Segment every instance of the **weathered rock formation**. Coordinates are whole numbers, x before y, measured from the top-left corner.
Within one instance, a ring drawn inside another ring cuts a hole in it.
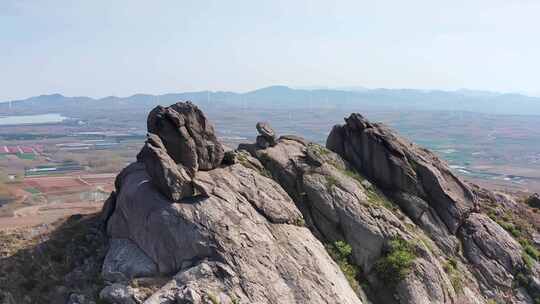
[[[436,258],[436,254],[441,254],[439,250],[432,252],[429,248],[434,246],[426,235],[413,228],[414,224],[376,187],[359,174],[337,154],[319,145],[292,136],[284,136],[278,140],[276,146],[265,149],[256,149],[244,146],[253,153],[296,202],[303,214],[307,224],[319,238],[330,244],[339,241],[344,241],[352,247],[352,261],[362,269],[364,278],[370,285],[371,299],[376,303],[395,303],[397,297],[401,299],[398,303],[443,303],[459,299],[451,283],[442,266],[443,259]],[[402,239],[413,245],[416,257],[410,266],[410,275],[396,285],[395,292],[390,292],[391,285],[381,280],[377,267],[383,256],[386,247],[395,239]],[[469,293],[473,294],[474,287],[466,287]],[[471,301],[462,303],[475,303]]]
[[[536,208],[540,208],[540,194],[536,193],[532,194],[534,195],[529,196],[526,200],[527,204],[532,207]]]
[[[343,126],[335,126],[328,138],[326,148],[296,136],[282,136],[278,140],[269,124],[257,123],[259,135],[255,144],[243,144],[236,150],[225,153],[203,113],[191,103],[179,103],[169,107],[158,107],[150,113],[148,121],[148,140],[138,156],[138,161],[125,168],[117,177],[115,191],[105,205],[102,216],[110,240],[102,271],[103,278],[110,283],[101,293],[102,299],[114,303],[142,303],[141,297],[130,283],[136,277],[167,277],[169,281],[156,287],[145,298],[144,303],[413,303],[531,303],[540,297],[539,266],[534,248],[522,237],[511,234],[496,221],[497,212],[484,214],[478,203],[506,206],[516,203],[463,182],[434,154],[405,140],[384,125],[371,123],[358,114],[352,114]]]
[[[178,164],[182,164],[188,171],[192,173],[198,170],[210,170],[219,166],[223,158],[224,152],[223,146],[216,138],[213,127],[208,121],[202,111],[196,106],[190,102],[180,102],[168,107],[158,106],[149,113],[147,124],[148,132],[155,134],[160,137],[166,149],[167,154]]]
[[[384,125],[370,122],[359,114],[353,113],[346,120],[346,124],[342,126],[335,126],[328,137],[326,147],[342,156],[367,177],[373,180],[382,188],[398,195],[402,193],[424,200],[433,208],[444,222],[451,233],[455,233],[465,217],[475,209],[475,197],[469,187],[452,173],[445,163],[428,150],[421,148],[397,135]]]
[[[274,146],[276,143],[276,136],[275,132],[268,123],[263,122],[259,122],[256,124],[256,128],[259,133],[259,134],[256,139],[257,146],[261,148],[266,148],[270,146]]]
[[[151,135],[138,157],[139,161],[128,166],[117,176],[115,196],[106,204],[107,231],[111,244],[103,266],[103,277],[117,284],[126,284],[131,278],[173,275],[172,279],[149,297],[144,303],[222,303],[361,303],[343,274],[322,245],[303,224],[302,215],[288,195],[277,183],[261,174],[256,168],[258,161],[245,153],[240,152],[228,156],[230,164],[219,168],[216,163],[215,152],[204,154],[200,145],[211,150],[221,146],[216,140],[209,145],[207,141],[195,140],[181,150],[174,150],[186,142],[187,133],[175,131],[186,124],[190,138],[216,138],[207,122],[204,128],[193,127],[192,119],[171,113],[171,109],[183,109],[177,113],[197,113],[197,110],[185,110],[191,105],[179,103],[171,107],[154,109],[149,118],[149,131],[157,132],[161,137]],[[116,286],[103,291],[102,298],[110,301],[118,294],[124,297],[127,291]],[[180,168],[187,167],[192,174],[187,174],[174,166],[174,159]],[[170,124],[170,117],[187,123]],[[193,159],[198,159],[198,167],[194,165]],[[190,189],[199,189],[195,194]],[[159,138],[166,142],[161,145]],[[244,165],[254,164],[253,168]]]
[[[430,237],[448,258],[463,257],[465,269],[460,272],[474,275],[475,284],[486,298],[495,299],[503,298],[508,303],[527,303],[521,289],[515,289],[515,280],[526,273],[537,278],[537,264],[526,266],[522,258],[523,248],[511,235],[489,217],[480,213],[477,202],[476,191],[452,173],[446,164],[431,152],[402,138],[383,124],[371,123],[359,114],[351,114],[344,125],[334,126],[327,140],[327,147],[342,156],[356,169],[375,183],[396,202],[407,216]],[[491,200],[498,200],[494,194],[488,194]]]
[[[138,161],[144,163],[145,167],[150,179],[157,189],[169,199],[175,201],[179,200],[184,197],[188,197],[194,195],[194,190],[191,182],[192,177],[183,165],[175,163],[168,153],[160,138],[156,134],[149,133],[147,140],[137,157]]]

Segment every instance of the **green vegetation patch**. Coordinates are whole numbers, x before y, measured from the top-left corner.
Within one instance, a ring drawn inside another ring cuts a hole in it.
[[[36,159],[36,155],[32,153],[18,153],[17,156],[19,159],[28,160],[34,160]]]
[[[330,151],[326,148],[318,144],[314,143],[309,143],[307,146],[307,148],[316,153],[319,155],[324,156],[330,154]]]
[[[387,250],[377,262],[375,266],[375,269],[379,278],[388,284],[395,285],[404,279],[408,275],[416,257],[416,249],[413,244],[400,237],[395,237],[389,241]]]
[[[519,241],[522,246],[523,250],[525,253],[526,254],[535,260],[538,261],[540,260],[540,254],[539,252],[528,240],[524,239],[520,239]]]
[[[463,293],[463,279],[458,269],[458,264],[456,259],[457,258],[451,257],[444,263],[443,268],[445,272],[446,272],[449,277],[451,283],[456,293],[460,294]]]
[[[212,293],[208,292],[207,291],[206,295],[209,300],[212,304],[219,304],[221,303],[217,296]]]
[[[532,269],[534,265],[535,261],[540,261],[540,253],[536,247],[531,243],[528,231],[531,228],[523,222],[518,219],[511,213],[507,212],[501,216],[497,216],[494,210],[490,210],[487,215],[504,229],[510,233],[521,245],[523,250],[522,255],[523,262],[524,262],[528,269]]]
[[[332,155],[330,150],[318,144],[313,143],[309,143],[306,148],[307,152],[312,154],[314,156],[315,160],[319,162],[328,164],[334,167],[339,170],[344,170],[344,164],[338,160],[338,155]]]
[[[522,251],[521,255],[525,268],[515,275],[514,285],[521,286],[529,291],[535,288],[530,286],[530,282],[532,274],[532,270],[535,266],[535,263],[540,262],[540,253],[537,247],[532,243],[532,233],[535,229],[527,219],[522,215],[511,210],[507,210],[503,213],[492,206],[487,209],[487,215],[516,239],[522,247]],[[534,298],[534,303],[540,304],[540,297]]]
[[[329,190],[338,183],[338,180],[334,177],[329,175],[325,175],[326,183],[326,188]]]
[[[29,187],[24,189],[25,191],[30,193],[34,195],[39,194],[42,192],[38,189],[33,187]]]
[[[375,205],[382,206],[392,211],[395,211],[399,208],[394,204],[379,190],[373,185],[369,182],[369,186],[365,186],[364,182],[368,181],[366,178],[357,172],[350,169],[345,169],[343,170],[336,167],[341,173],[357,181],[365,190],[368,198],[368,202]],[[327,178],[327,185],[332,184]]]
[[[528,269],[532,269],[534,266],[534,258],[533,258],[528,254],[524,251],[522,253],[522,259],[525,265]]]
[[[368,199],[370,203],[382,206],[392,211],[396,210],[397,208],[394,204],[387,199],[386,196],[379,191],[373,187],[368,187],[367,192]]]
[[[249,169],[252,169],[267,177],[272,178],[272,176],[270,172],[265,168],[259,168],[250,162],[247,156],[241,153],[237,153],[236,160],[243,166]]]
[[[326,244],[325,246],[327,251],[332,258],[338,265],[348,281],[353,290],[358,293],[361,289],[358,279],[360,272],[360,268],[352,262],[352,248],[349,244],[344,241],[337,241],[332,244]]]
[[[363,176],[356,172],[348,169],[344,169],[346,170],[341,170],[341,172],[347,176],[352,178],[359,182],[360,183],[362,183],[365,179]]]

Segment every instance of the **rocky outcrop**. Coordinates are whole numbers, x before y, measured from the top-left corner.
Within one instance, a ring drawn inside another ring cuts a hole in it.
[[[131,240],[123,238],[114,238],[110,240],[108,251],[103,263],[102,270],[102,277],[106,280],[114,282],[126,281],[138,277],[146,277],[154,275],[159,272],[158,271],[156,263],[152,260]]]
[[[440,218],[446,225],[450,233],[455,234],[457,230],[469,213],[476,209],[476,199],[469,186],[464,183],[452,173],[446,164],[431,152],[412,143],[399,136],[383,124],[371,123],[359,114],[354,113],[345,119],[346,125],[335,125],[327,139],[327,147],[345,158],[359,171],[387,191],[396,195],[403,193],[411,197],[416,197],[428,203],[430,207],[434,209]]]
[[[177,165],[168,153],[160,138],[156,134],[149,133],[147,141],[137,156],[137,161],[144,163],[146,171],[149,175],[150,179],[159,191],[169,199],[175,201],[179,200],[184,197],[188,197],[194,195],[194,190],[191,181],[191,176],[182,164]]]
[[[484,214],[474,213],[466,221],[462,229],[463,251],[465,256],[468,260],[473,265],[478,277],[481,279],[482,287],[487,291],[494,287],[511,290],[515,274],[517,274],[518,270],[524,268],[522,257],[522,249],[519,243],[501,227]]]
[[[104,206],[102,217],[109,240],[109,249],[103,264],[102,276],[111,284],[101,292],[101,299],[115,303],[141,303],[137,290],[128,282],[140,277],[169,277],[168,282],[155,288],[143,301],[148,304],[179,303],[438,303],[450,304],[483,303],[501,299],[507,303],[530,303],[540,294],[539,265],[532,257],[535,253],[522,239],[518,241],[493,219],[481,212],[477,205],[479,200],[496,202],[502,199],[486,190],[471,187],[452,173],[445,163],[430,152],[407,141],[382,124],[371,123],[358,114],[352,114],[343,126],[335,126],[327,140],[328,149],[297,136],[283,136],[276,140],[275,131],[266,123],[257,123],[257,143],[240,145],[238,149],[225,153],[208,122],[200,110],[190,103],[179,103],[170,107],[158,107],[150,113],[148,121],[149,136],[135,163],[129,165],[116,177],[115,190]],[[509,206],[516,203],[509,199],[501,203]]]
[[[359,174],[337,154],[321,146],[293,136],[285,136],[280,138],[275,146],[264,149],[256,149],[246,146],[265,167],[297,203],[313,233],[330,244],[337,241],[344,241],[351,246],[353,261],[363,272],[362,277],[370,283],[370,291],[372,299],[376,303],[449,303],[458,299],[450,281],[439,261],[422,241],[428,237],[410,228],[414,224],[401,212],[397,206],[386,198],[383,193]],[[415,257],[410,266],[409,274],[398,283],[394,290],[382,278],[376,266],[383,256],[386,246],[396,237],[414,245]],[[475,303],[471,300],[463,303]]]
[[[221,276],[211,285],[203,285],[207,292],[218,294],[234,293],[248,302],[273,303],[274,298],[286,303],[323,303],[337,299],[341,303],[360,303],[335,264],[328,256],[323,247],[306,228],[295,226],[302,222],[302,216],[285,192],[272,181],[255,171],[238,164],[205,172],[199,171],[193,181],[207,193],[208,197],[191,198],[174,203],[159,194],[151,183],[145,182],[149,178],[143,165],[134,164],[127,168],[131,173],[126,174],[119,190],[115,210],[109,221],[108,235],[114,239],[131,239],[157,266],[157,272],[153,275],[183,273],[206,262],[219,261],[229,267],[237,281],[237,287],[226,285]],[[214,285],[223,289],[208,290]],[[184,296],[175,292],[175,298]],[[315,285],[326,287],[313,289]],[[188,284],[189,280],[185,279],[182,284]]]
[[[105,287],[100,293],[100,299],[107,303],[130,304],[137,304],[134,298],[134,292],[131,287],[120,284],[113,284]]]
[[[172,201],[177,201],[183,198],[202,194],[192,185],[192,178],[198,170],[210,170],[216,168],[222,163],[224,156],[224,148],[217,139],[212,126],[198,107],[189,102],[184,103],[180,102],[168,107],[158,106],[151,111],[148,117],[148,134],[146,142],[137,157],[138,162],[144,163],[147,172],[151,181],[162,194]]]
[[[256,128],[259,133],[259,134],[256,139],[256,143],[258,147],[262,148],[266,148],[270,146],[274,146],[276,143],[276,136],[275,132],[268,123],[263,122],[259,122],[256,124]]]
[[[526,199],[526,203],[530,206],[536,208],[540,208],[540,194],[536,193],[534,193]]]
[[[148,132],[159,136],[167,150],[168,155],[178,164],[182,164],[188,171],[192,173],[198,170],[210,170],[220,165],[223,158],[224,152],[223,146],[216,138],[213,127],[199,108],[190,102],[180,102],[168,107],[158,106],[149,113],[147,124]]]
[[[304,225],[302,214],[284,190],[275,182],[262,174],[263,167],[258,160],[241,151],[229,153],[222,167],[216,167],[214,157],[201,162],[207,156],[197,152],[198,167],[185,156],[186,151],[199,151],[197,139],[195,146],[187,145],[179,151],[177,146],[189,141],[183,131],[178,131],[178,126],[185,126],[192,138],[210,138],[210,131],[193,126],[191,115],[205,117],[192,106],[178,103],[170,108],[156,108],[149,116],[149,131],[157,132],[158,136],[150,135],[136,162],[125,168],[117,177],[115,193],[104,208],[107,230],[111,243],[103,268],[103,276],[112,282],[123,283],[135,277],[173,275],[173,279],[148,298],[144,303],[213,303],[274,303],[361,303],[343,274],[322,245]],[[102,299],[124,299],[127,291],[116,284],[102,292]],[[186,114],[185,123],[177,123],[178,117],[174,112]],[[206,147],[221,147],[217,142]],[[173,138],[173,134],[183,139]]]
[[[515,289],[516,280],[525,273],[534,278],[538,265],[534,259],[529,259],[530,266],[523,265],[523,248],[507,231],[486,215],[479,213],[477,194],[482,195],[482,200],[507,206],[512,201],[483,189],[473,189],[452,173],[446,164],[432,153],[402,138],[385,125],[370,122],[358,114],[351,114],[344,125],[334,127],[327,140],[327,147],[344,157],[356,169],[382,188],[400,207],[414,223],[427,234],[448,258],[453,259],[462,255],[465,262],[459,272],[466,274],[479,289],[486,299],[504,299],[508,303],[528,303],[526,293],[523,288]],[[535,281],[531,278],[522,280]],[[462,290],[463,295],[469,293]]]

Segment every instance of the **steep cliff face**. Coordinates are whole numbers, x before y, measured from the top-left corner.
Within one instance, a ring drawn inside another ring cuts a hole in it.
[[[539,267],[533,246],[509,233],[489,210],[480,206],[504,206],[516,202],[463,182],[434,154],[405,140],[384,125],[371,123],[358,114],[352,114],[343,126],[335,126],[328,138],[327,148],[295,136],[277,136],[268,123],[257,124],[259,135],[255,144],[243,144],[236,150],[225,153],[203,113],[191,103],[179,103],[170,107],[153,109],[149,117],[149,137],[136,162],[124,169],[117,177],[116,190],[104,207],[102,215],[110,241],[101,276],[111,284],[102,291],[102,299],[114,303],[438,303],[531,303],[540,298]],[[168,282],[154,286],[144,297],[132,282],[149,277],[166,277]]]

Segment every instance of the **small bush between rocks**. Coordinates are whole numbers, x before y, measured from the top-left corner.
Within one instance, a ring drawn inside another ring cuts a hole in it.
[[[463,285],[462,278],[459,272],[457,260],[453,257],[452,257],[447,260],[443,266],[443,268],[449,277],[451,283],[453,287],[455,292],[459,294],[464,292],[463,291]]]
[[[324,155],[328,155],[330,152],[328,149],[318,144],[313,143],[309,143],[307,146],[307,149],[309,149],[318,154],[324,156]]]
[[[342,170],[342,174],[343,173],[348,176],[356,180],[361,183],[365,180],[365,178],[361,176],[361,175],[354,171],[347,169],[346,170]]]
[[[326,177],[325,175],[326,183],[326,188],[329,190],[338,183],[337,179],[335,177],[328,175]]]
[[[358,277],[360,273],[359,267],[352,262],[352,248],[349,244],[344,241],[337,241],[332,244],[326,244],[326,248],[329,254],[332,258],[338,265],[348,281],[353,290],[358,293],[361,289],[360,285],[358,281]]]
[[[259,168],[251,163],[246,156],[240,153],[237,156],[237,161],[243,166],[249,169],[252,169],[258,172],[262,175],[269,178],[272,178],[272,176],[270,172],[265,168]]]
[[[385,282],[394,285],[398,283],[404,279],[410,271],[410,269],[416,256],[416,251],[414,245],[400,237],[395,237],[389,241],[387,252],[378,260],[375,266],[375,269],[379,278]]]
[[[540,254],[538,250],[532,245],[531,245],[529,241],[524,239],[519,240],[519,241],[523,248],[524,252],[530,256],[532,258],[537,261],[540,259]]]
[[[208,298],[212,304],[220,304],[220,302],[217,297],[216,295],[215,297],[215,295],[211,293],[208,293],[206,294]]]

